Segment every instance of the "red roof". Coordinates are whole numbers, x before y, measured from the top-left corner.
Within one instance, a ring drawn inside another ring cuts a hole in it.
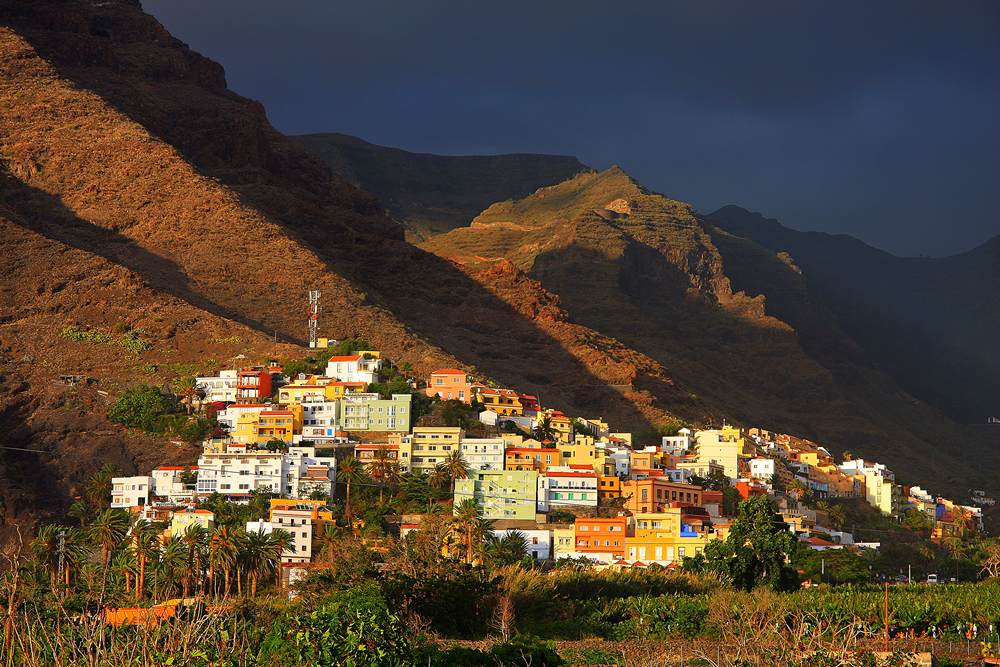
[[[337,362],[354,361],[363,358],[363,355],[354,355],[352,356],[340,356],[332,357],[327,361],[332,362]]]
[[[444,375],[465,374],[465,372],[457,369],[453,369],[447,368],[449,369],[441,369],[431,373],[432,376],[437,375]]]
[[[162,466],[154,469],[154,471],[161,470],[178,470],[182,471],[186,469],[193,471],[199,470],[197,464],[192,466]]]

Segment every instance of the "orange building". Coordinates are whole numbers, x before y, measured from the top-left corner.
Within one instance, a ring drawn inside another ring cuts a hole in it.
[[[612,475],[598,475],[598,492],[599,498],[616,498],[621,497],[621,480],[618,476]]]
[[[666,508],[684,506],[702,506],[702,487],[694,485],[674,482],[668,477],[660,475],[652,475],[646,479],[626,480],[621,480],[621,495],[625,499],[625,507],[634,514],[663,512]]]
[[[459,400],[465,403],[471,403],[474,397],[474,387],[481,386],[469,381],[468,374],[456,369],[441,369],[431,374],[426,390],[426,395],[432,397],[436,395],[440,395],[441,400]]]
[[[576,551],[581,553],[606,554],[611,554],[616,558],[623,558],[626,552],[626,540],[634,534],[634,526],[627,517],[621,516],[613,518],[576,518],[574,537]]]
[[[528,413],[537,412],[537,399],[533,396],[519,394],[511,389],[482,388],[479,392],[479,399],[487,410],[492,410],[499,415],[518,416]]]
[[[262,399],[272,395],[272,377],[270,372],[262,368],[246,369],[237,372],[236,402],[241,404],[250,403],[259,403]]]
[[[560,466],[560,453],[558,449],[552,448],[508,448],[505,453],[505,470],[533,470],[543,475],[549,466]]]

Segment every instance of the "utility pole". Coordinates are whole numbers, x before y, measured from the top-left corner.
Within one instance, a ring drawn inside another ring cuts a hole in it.
[[[57,579],[61,587],[63,584],[63,576],[65,556],[65,547],[66,531],[62,530],[59,534],[59,555]]]
[[[309,347],[313,348],[317,347],[317,341],[318,313],[323,309],[319,304],[321,292],[317,290],[311,290],[308,292],[309,302]]]

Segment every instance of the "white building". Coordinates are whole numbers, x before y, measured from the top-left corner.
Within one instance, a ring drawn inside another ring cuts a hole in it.
[[[901,510],[904,504],[901,487],[894,484],[894,473],[883,464],[869,462],[859,458],[855,460],[846,462],[838,467],[841,472],[849,476],[863,475],[865,479],[865,497],[866,501],[885,515],[897,516]]]
[[[242,447],[227,448],[224,452],[205,452],[199,457],[197,490],[200,497],[217,492],[234,500],[247,500],[252,491],[267,492],[285,495],[292,498],[308,498],[313,492],[332,493],[336,470],[334,457],[316,458],[314,446],[291,445],[287,452],[247,451]]]
[[[690,478],[696,476],[693,470],[680,468],[682,469],[662,469],[658,472],[661,472],[663,476],[669,477],[672,482],[679,483],[690,483]]]
[[[224,410],[218,411],[217,418],[219,425],[228,429],[234,442],[251,442],[250,429],[245,429],[243,434],[237,432],[241,419],[245,424],[257,421],[262,411],[269,410],[271,406],[263,404],[239,404],[231,405]]]
[[[529,530],[507,529],[505,530],[493,530],[492,534],[499,538],[502,538],[515,531],[525,536],[526,540],[526,550],[528,555],[538,560],[546,560],[551,557],[552,549],[552,532],[549,530]]]
[[[226,402],[231,403],[236,400],[237,374],[237,370],[221,370],[218,376],[196,377],[197,385],[206,391],[205,401],[212,402]]]
[[[190,502],[196,490],[196,484],[186,485],[181,478],[186,471],[197,474],[198,466],[194,466],[162,466],[153,470],[152,475],[155,495],[160,498],[166,498],[169,502],[179,503]]]
[[[373,355],[378,353],[370,352],[366,353],[362,352],[348,356],[331,357],[327,365],[326,376],[341,382],[357,382],[376,383],[380,382],[379,370],[382,368],[383,362],[379,357],[366,358],[365,354]]]
[[[680,455],[688,451],[691,447],[693,443],[692,433],[688,428],[683,428],[678,431],[678,435],[674,436],[665,436],[662,438],[661,451],[674,455]]]
[[[621,477],[628,477],[631,473],[631,450],[625,447],[621,447],[605,444],[607,443],[599,442],[594,445],[599,449],[603,449],[606,453],[606,457],[612,460],[615,465],[615,475]]]
[[[297,444],[304,440],[319,444],[346,441],[340,418],[341,406],[340,399],[329,400],[317,399],[302,400],[303,416],[302,434],[293,434],[292,444]]]
[[[505,447],[503,438],[462,438],[460,442],[460,449],[470,469],[475,470],[504,470]]]
[[[554,506],[597,507],[598,494],[597,473],[588,466],[551,466],[546,469],[546,474],[538,476],[537,508],[538,512],[547,512]]]
[[[150,497],[155,495],[154,490],[154,479],[150,476],[134,476],[132,477],[117,477],[112,479],[112,497],[111,508],[121,508],[142,507],[150,504]]]

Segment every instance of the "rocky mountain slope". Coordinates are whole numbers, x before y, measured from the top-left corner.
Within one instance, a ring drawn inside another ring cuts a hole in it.
[[[414,153],[375,145],[358,138],[337,133],[322,133],[289,137],[295,142],[320,156],[336,172],[365,191],[375,194],[388,208],[390,214],[406,228],[408,241],[419,242],[458,227],[465,227],[483,210],[495,202],[523,198],[541,187],[554,185],[588,169],[577,158],[569,156],[518,154],[491,156],[444,156]]]
[[[914,395],[946,412],[953,419],[968,423],[983,423],[991,416],[1000,416],[1000,353],[1000,274],[1000,236],[966,253],[940,259],[895,257],[847,236],[799,232],[735,206],[728,206],[710,215],[722,229],[754,241],[775,252],[789,254],[806,275],[812,287],[837,316],[843,330],[879,360],[879,364]]]
[[[994,484],[989,466],[997,460],[996,448],[980,433],[964,430],[904,391],[877,363],[878,359],[841,330],[838,315],[813,288],[793,256],[778,253],[727,231],[687,206],[646,190],[616,167],[601,174],[583,174],[518,201],[493,204],[468,227],[428,240],[423,247],[469,266],[485,267],[497,261],[510,262],[562,299],[563,306],[576,321],[615,338],[662,363],[703,402],[733,420],[808,437],[838,451],[845,449],[889,463],[903,477],[941,489]]]
[[[613,339],[571,321],[557,298],[509,264],[469,270],[410,245],[378,200],[333,173],[318,157],[296,146],[269,126],[262,106],[227,91],[222,67],[189,50],[131,0],[91,3],[80,0],[0,3],[0,223],[5,240],[0,246],[0,372],[3,522],[59,518],[87,476],[108,459],[130,473],[164,462],[188,463],[196,452],[122,431],[103,420],[106,408],[123,386],[136,382],[159,384],[204,368],[261,362],[267,357],[304,357],[306,291],[323,291],[322,336],[364,338],[398,362],[410,362],[420,374],[448,365],[468,368],[484,379],[538,393],[547,406],[604,417],[625,429],[640,429],[679,417],[698,422],[712,415],[658,363]],[[70,325],[107,334],[118,321],[136,329],[151,349],[134,351],[108,343],[70,341],[59,334]],[[95,387],[71,389],[52,382],[67,373],[84,373],[100,381]]]

